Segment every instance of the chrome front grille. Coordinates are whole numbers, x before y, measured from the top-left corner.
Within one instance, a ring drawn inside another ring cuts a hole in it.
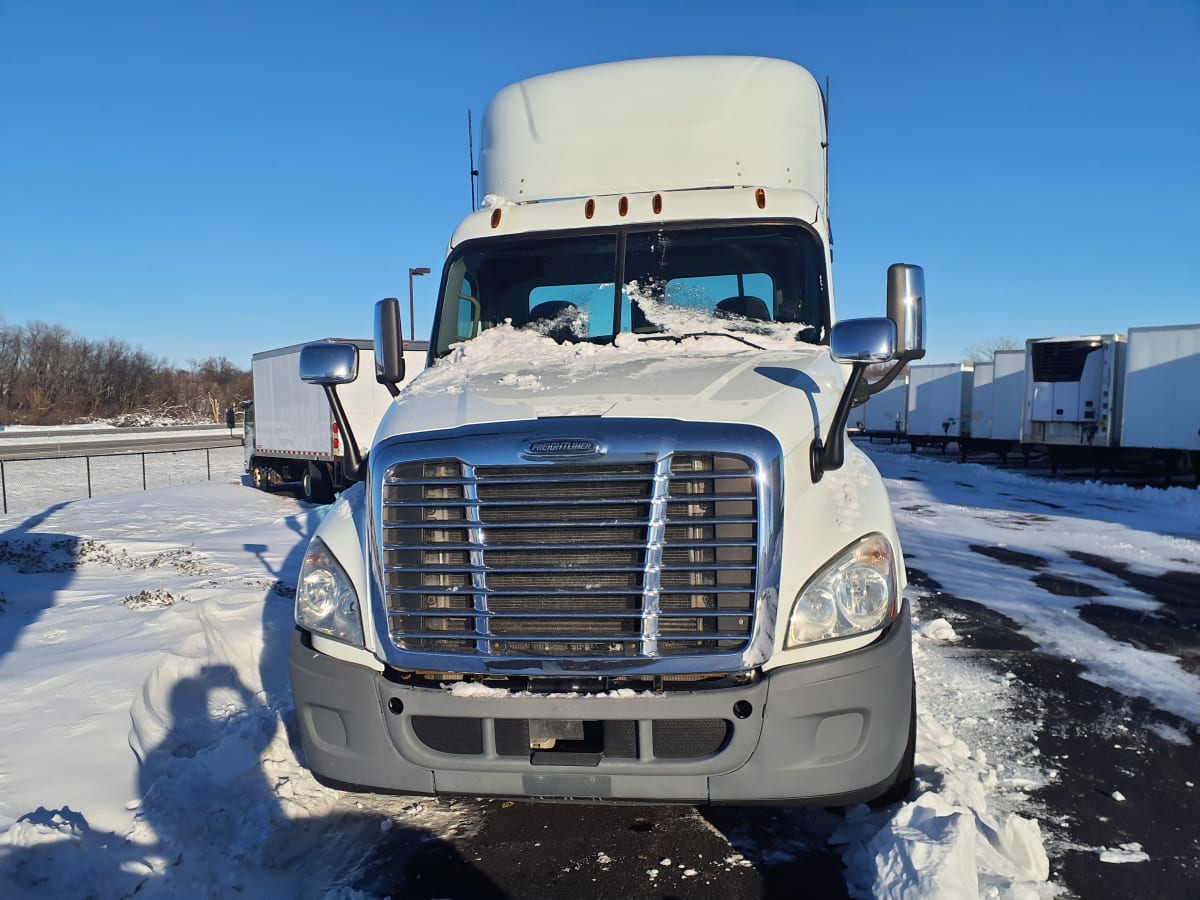
[[[382,566],[389,637],[399,651],[512,659],[646,659],[740,653],[753,638],[759,552],[758,480],[755,463],[746,455],[674,451],[652,461],[532,463],[475,465],[457,458],[406,461],[387,466],[382,483]]]

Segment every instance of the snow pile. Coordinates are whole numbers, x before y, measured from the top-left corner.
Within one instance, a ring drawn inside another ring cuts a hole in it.
[[[938,618],[925,624],[921,628],[921,633],[925,638],[936,641],[946,643],[956,642],[960,640],[952,625],[945,618]]]
[[[941,898],[1003,897],[1008,898],[1050,896],[1049,863],[1038,822],[1015,811],[1027,806],[1025,792],[1043,784],[1046,776],[1036,762],[1022,758],[1032,754],[1033,723],[1021,723],[1014,709],[1010,681],[941,654],[940,647],[955,633],[946,619],[937,619],[915,628],[914,657],[919,694],[914,798],[890,809],[876,812],[863,805],[850,809],[843,824],[832,835],[829,843],[841,847],[852,897]],[[943,718],[965,733],[1003,735],[989,742],[994,754],[973,748],[943,724]],[[977,718],[979,710],[989,710],[986,722]]]
[[[1117,864],[1144,862],[1149,861],[1150,857],[1142,848],[1141,843],[1134,842],[1121,844],[1117,849],[1102,848],[1099,852],[1099,858],[1101,862]]]

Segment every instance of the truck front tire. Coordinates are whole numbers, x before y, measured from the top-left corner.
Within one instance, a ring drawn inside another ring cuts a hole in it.
[[[310,502],[322,504],[332,502],[334,495],[331,473],[327,466],[320,463],[310,462],[305,471],[302,482],[302,487],[304,499]]]

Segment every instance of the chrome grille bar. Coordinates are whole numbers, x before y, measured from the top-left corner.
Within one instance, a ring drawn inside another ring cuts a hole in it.
[[[648,660],[717,654],[731,658],[748,647],[754,632],[761,550],[758,467],[750,454],[675,451],[640,460],[524,461],[486,465],[452,457],[399,461],[387,466],[377,484],[380,491],[379,559],[388,637],[398,651],[512,661],[612,659]]]

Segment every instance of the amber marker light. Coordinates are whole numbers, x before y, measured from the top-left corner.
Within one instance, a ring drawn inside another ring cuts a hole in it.
[[[756,190],[755,197],[757,205],[759,209],[765,209],[766,203],[765,190],[761,188]]]
[[[588,199],[585,204],[584,209],[585,218],[589,220],[593,218],[595,213],[595,199]]]
[[[623,217],[627,215],[629,207],[629,198],[622,196],[618,204],[618,214]]]
[[[501,221],[502,213],[501,208],[497,207],[493,212],[491,218],[491,227],[494,229],[499,227]]]
[[[655,194],[652,200],[652,209],[655,214],[661,214],[663,207],[663,200],[661,194]]]

